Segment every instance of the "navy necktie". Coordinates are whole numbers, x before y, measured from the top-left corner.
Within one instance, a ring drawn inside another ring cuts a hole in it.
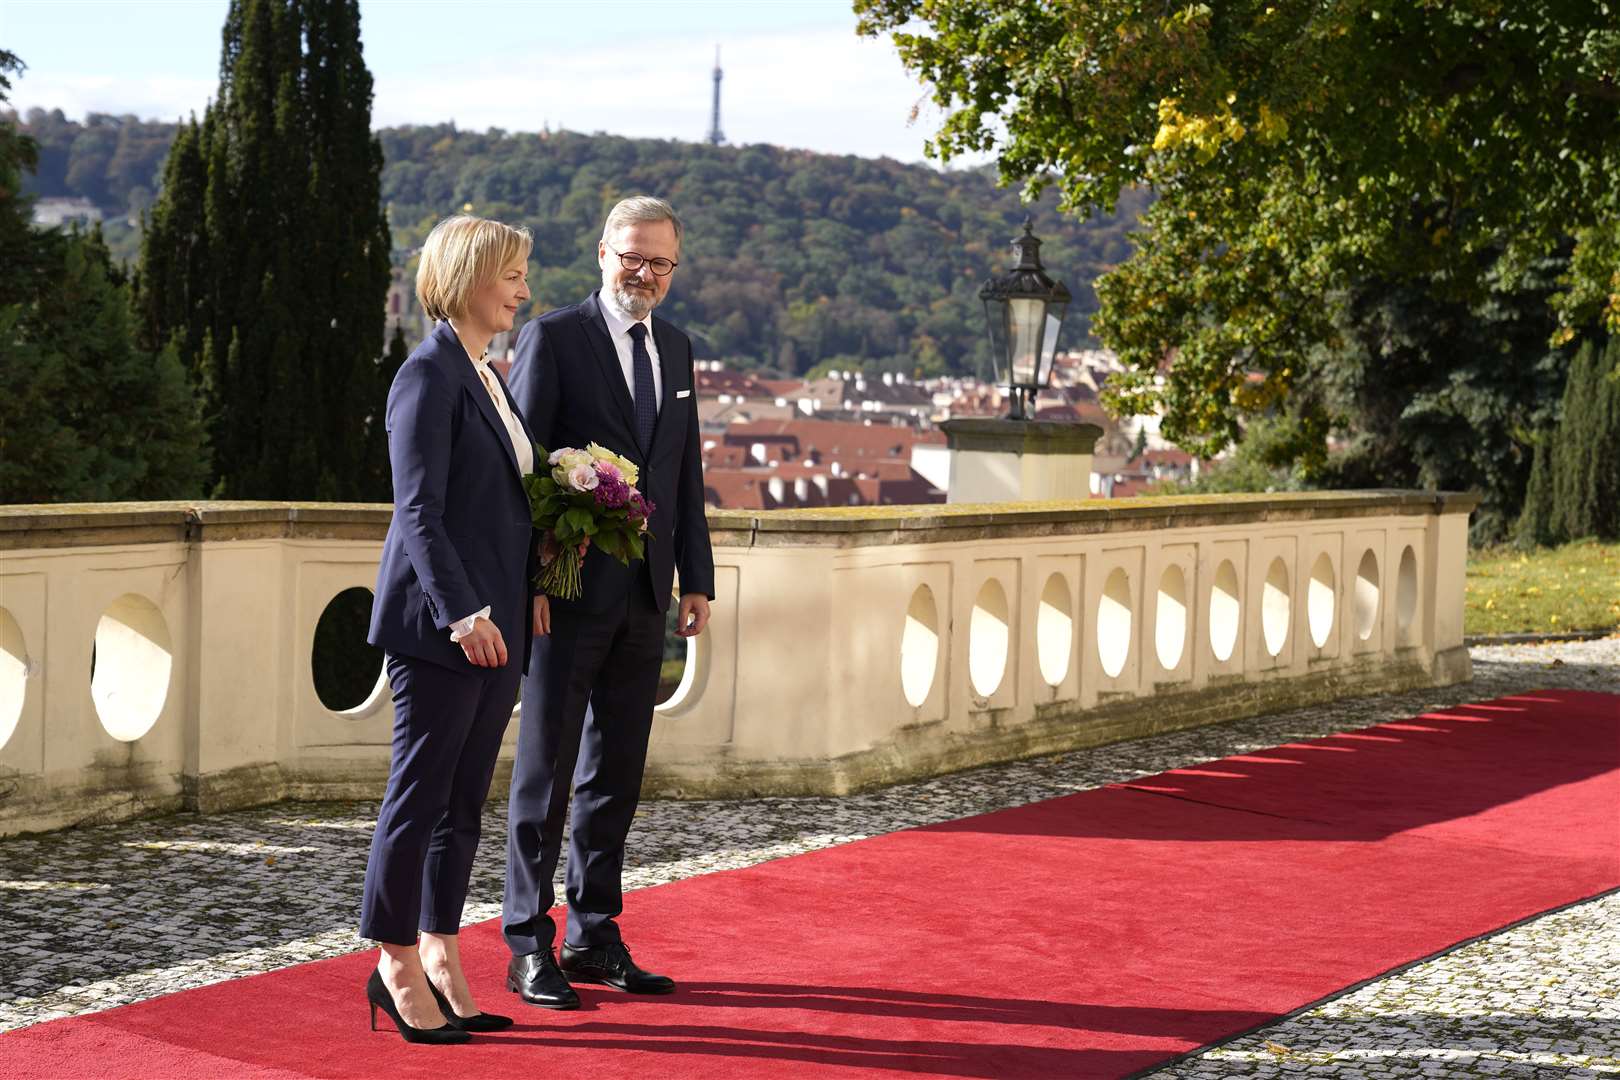
[[[651,358],[645,342],[647,327],[639,322],[632,325],[628,330],[633,342],[634,401],[637,438],[643,453],[649,455],[657,416],[657,404]]]

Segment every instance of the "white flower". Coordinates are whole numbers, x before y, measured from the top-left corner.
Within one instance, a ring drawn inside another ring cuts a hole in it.
[[[571,448],[563,447],[551,453],[548,458],[548,464],[555,466],[560,465],[564,457],[569,454],[576,452]]]
[[[588,464],[576,465],[568,469],[567,476],[569,485],[574,491],[585,492],[593,490],[598,486],[599,479],[593,467]]]

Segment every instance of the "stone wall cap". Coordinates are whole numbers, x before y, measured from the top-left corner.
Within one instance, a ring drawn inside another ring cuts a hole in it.
[[[1467,513],[1481,501],[1476,493],[1392,490],[1185,495],[1011,503],[844,507],[756,511],[755,530],[763,532],[864,532],[1072,522],[1218,516],[1257,520],[1269,512],[1420,507],[1443,513]]]
[[[1019,420],[1003,418],[961,418],[944,421],[940,426],[946,436],[948,446],[953,452],[968,451],[1026,454],[1089,454],[1104,433],[1102,428],[1092,423],[1048,420]]]
[[[1278,515],[1355,510],[1362,513],[1383,509],[1466,515],[1481,502],[1477,493],[1387,490],[1143,496],[1127,498],[1012,503],[895,505],[767,510],[710,509],[707,513],[709,528],[733,537],[754,537],[762,533],[816,535],[938,531],[1071,524],[1095,531],[1154,521],[1169,525],[1180,519],[1255,521]],[[393,513],[390,504],[257,501],[170,501],[135,503],[20,504],[0,507],[0,534],[8,534],[7,548],[29,547],[30,534],[139,530],[146,538],[205,538],[216,530],[223,539],[261,535],[266,527],[284,526],[283,535],[297,535],[302,528],[358,527],[376,529],[386,527]],[[337,535],[356,535],[348,528]]]
[[[943,431],[980,434],[1027,433],[1044,437],[1062,437],[1078,433],[1100,438],[1104,430],[1096,424],[1074,421],[972,417],[945,420],[939,425]]]

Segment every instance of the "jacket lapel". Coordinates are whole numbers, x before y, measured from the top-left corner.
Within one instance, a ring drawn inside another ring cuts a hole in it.
[[[453,373],[461,379],[465,388],[471,395],[478,410],[495,433],[514,474],[521,481],[521,472],[508,430],[499,415],[494,403],[461,342],[448,322],[439,322],[434,329],[434,336],[439,341]]]
[[[602,376],[619,410],[627,432],[632,435],[625,449],[611,448],[628,456],[640,453],[633,434],[636,430],[634,408],[615,346],[610,336],[599,306],[598,295],[593,293],[579,308],[585,336],[589,339]]]

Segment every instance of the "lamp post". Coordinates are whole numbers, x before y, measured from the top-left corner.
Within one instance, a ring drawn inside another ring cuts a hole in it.
[[[1026,217],[1023,234],[1012,242],[1018,253],[1018,264],[1002,276],[993,278],[980,289],[980,298],[984,302],[997,381],[1009,388],[1010,404],[1009,419],[1026,420],[1033,416],[1036,394],[1050,383],[1059,332],[1072,296],[1064,284],[1053,280],[1041,265],[1039,254],[1041,242],[1033,233],[1030,220]]]
[[[1012,405],[1006,418],[968,417],[947,419],[940,425],[946,436],[949,459],[948,502],[983,503],[1083,500],[1090,497],[1091,457],[1102,428],[1090,423],[1032,419],[1036,394],[1050,383],[1059,336],[1071,295],[1065,286],[1048,276],[1039,259],[1040,243],[1026,218],[1023,235],[1013,241],[1019,260],[1007,273],[984,284],[979,294],[985,305],[997,382],[1007,386]]]

